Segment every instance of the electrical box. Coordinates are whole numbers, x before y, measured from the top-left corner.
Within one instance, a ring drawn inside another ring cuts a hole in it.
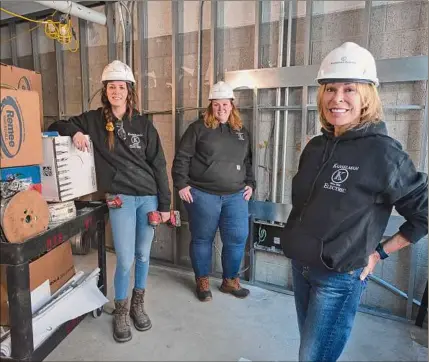
[[[254,223],[253,247],[256,249],[278,253],[283,254],[282,248],[280,242],[284,225],[276,223],[272,223],[265,221],[260,221],[256,220]]]

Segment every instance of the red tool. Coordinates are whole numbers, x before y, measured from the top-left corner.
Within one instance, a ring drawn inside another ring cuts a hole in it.
[[[108,207],[111,208],[121,208],[122,206],[122,201],[119,196],[116,196],[112,197],[110,196],[106,198],[106,202]]]
[[[162,223],[162,219],[161,214],[159,211],[152,211],[148,213],[148,222],[154,229]],[[179,211],[174,210],[170,210],[170,219],[165,223],[170,227],[179,227],[181,226],[180,213]]]

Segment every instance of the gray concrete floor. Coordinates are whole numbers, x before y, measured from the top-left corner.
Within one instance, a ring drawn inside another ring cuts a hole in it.
[[[195,298],[193,277],[191,273],[151,264],[148,281],[146,303],[146,308],[154,326],[147,332],[137,332],[133,327],[133,340],[124,344],[118,344],[113,340],[111,326],[112,316],[106,313],[96,319],[89,316],[47,357],[47,361],[123,361],[127,360],[140,361],[238,361],[242,358],[253,361],[297,361],[299,338],[293,297],[259,288],[250,286],[251,294],[247,299],[242,300],[223,294],[217,289],[221,281],[217,279],[211,280],[213,300],[207,303],[201,303]],[[427,348],[420,345],[421,341],[427,342],[427,330],[422,330],[411,325],[362,313],[358,313],[353,331],[346,349],[341,357],[341,361],[428,361]],[[76,269],[86,271],[91,270],[97,265],[96,252],[83,256],[75,256]],[[107,253],[108,271],[109,299],[113,300],[113,288],[112,283],[115,261],[115,254]]]

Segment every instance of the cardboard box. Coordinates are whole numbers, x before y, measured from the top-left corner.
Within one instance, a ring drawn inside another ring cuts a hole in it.
[[[49,280],[51,292],[51,295],[57,291],[61,287],[75,274],[75,269],[73,261],[72,251],[70,242],[65,242],[36,260],[30,263],[29,267],[30,287],[31,292],[47,280]],[[0,325],[5,326],[9,325],[9,308],[7,288],[7,283],[6,266],[1,264],[0,269]]]
[[[35,190],[41,193],[41,184],[40,165],[33,165],[31,166],[27,166],[6,168],[0,169],[0,186],[1,194],[3,198],[7,198],[13,196],[17,191],[30,190]]]
[[[40,164],[43,160],[42,149],[42,137],[39,119],[39,98],[37,93],[33,91],[19,91],[2,88],[0,90],[0,103],[1,107],[0,114],[0,147],[0,168],[34,165]]]
[[[10,88],[17,90],[31,90],[37,92],[39,95],[39,106],[40,118],[39,120],[42,131],[43,129],[43,100],[42,83],[41,74],[34,71],[0,63],[1,87]]]
[[[90,144],[88,152],[79,151],[73,144],[71,138],[67,136],[59,136],[55,137],[43,137],[43,153],[44,159],[41,165],[42,194],[47,201],[61,202],[71,200],[81,196],[90,194],[96,192],[97,188],[93,146],[88,135],[86,136]]]

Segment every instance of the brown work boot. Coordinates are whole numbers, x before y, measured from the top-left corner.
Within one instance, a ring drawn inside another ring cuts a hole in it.
[[[238,298],[245,298],[249,295],[250,291],[248,289],[241,287],[240,282],[238,277],[234,278],[224,278],[221,287],[219,288],[221,292],[225,293],[229,293],[233,295]]]
[[[210,290],[209,282],[209,278],[205,276],[204,277],[200,277],[196,278],[196,293],[199,300],[203,302],[210,301],[212,298],[212,294]]]
[[[132,339],[132,336],[130,326],[130,321],[128,313],[128,298],[120,301],[115,301],[115,310],[113,313],[114,318],[113,321],[113,336],[116,342],[126,342]]]
[[[130,311],[130,317],[132,318],[135,328],[139,331],[146,331],[152,327],[151,321],[149,317],[146,313],[144,307],[144,301],[145,289],[134,289],[132,295]]]

